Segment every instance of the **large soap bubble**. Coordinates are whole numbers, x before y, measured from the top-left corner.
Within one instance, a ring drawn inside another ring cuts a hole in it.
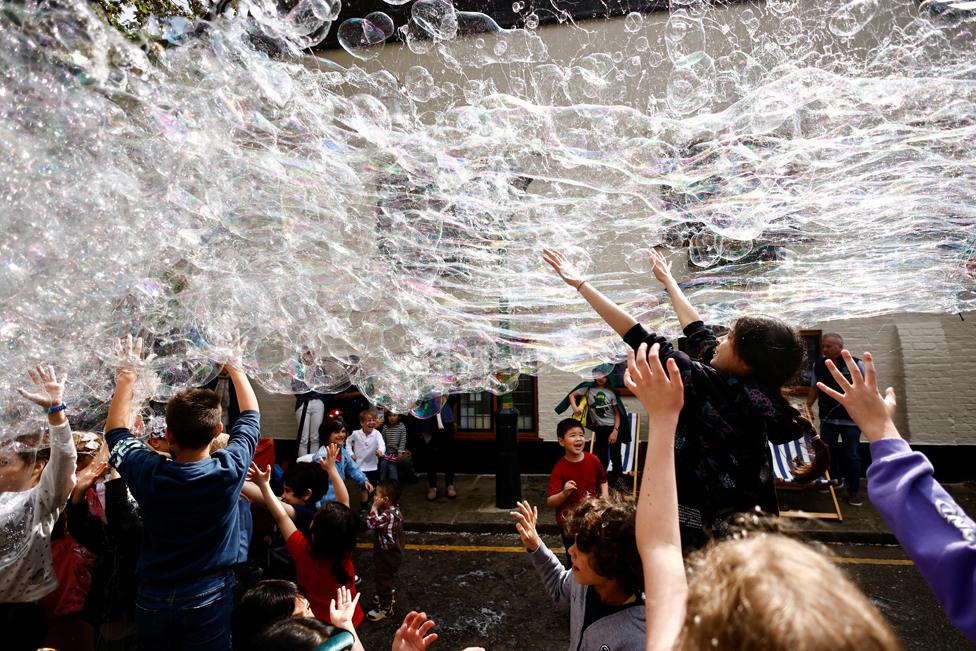
[[[336,0],[242,1],[206,21],[140,14],[123,7],[116,22],[134,25],[132,39],[109,26],[85,2],[8,4],[0,17],[0,275],[1,393],[9,393],[25,367],[39,361],[60,363],[70,373],[70,418],[97,425],[112,394],[112,338],[135,330],[153,353],[138,397],[164,400],[177,390],[213,379],[238,336],[246,338],[245,362],[254,381],[273,393],[358,388],[377,404],[427,414],[442,394],[513,390],[519,375],[554,368],[586,374],[598,361],[621,357],[622,343],[540,260],[543,246],[561,247],[601,288],[654,327],[677,331],[667,301],[649,274],[648,249],[663,246],[695,302],[717,323],[749,311],[776,313],[799,323],[903,311],[957,312],[976,307],[976,231],[972,117],[975,113],[973,15],[957,4],[908,0],[739,3],[673,2],[674,12],[633,14],[577,24],[568,10],[513,3],[509,17],[459,11],[447,0],[418,0],[409,8],[353,15]],[[35,426],[34,416],[5,424],[3,440]],[[334,36],[343,49],[309,54],[307,48]],[[144,37],[164,42],[143,49]]]

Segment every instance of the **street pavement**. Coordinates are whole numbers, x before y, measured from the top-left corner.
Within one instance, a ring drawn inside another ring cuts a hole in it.
[[[551,604],[533,567],[519,546],[514,530],[510,535],[467,533],[408,533],[404,562],[400,573],[395,617],[379,622],[364,621],[359,630],[366,648],[372,651],[387,649],[404,615],[412,609],[425,612],[438,624],[434,630],[440,637],[433,648],[445,651],[459,651],[468,646],[482,646],[491,651],[523,650],[530,651],[564,650],[568,645],[568,613]],[[976,648],[952,627],[915,568],[896,546],[831,544],[828,548],[851,578],[861,587],[892,625],[909,651],[963,651]],[[356,570],[363,579],[362,598],[367,605],[373,593],[371,551],[365,541],[356,556]],[[545,534],[546,543],[561,552],[559,538]]]
[[[506,508],[496,508],[494,475],[459,475],[456,480],[459,496],[453,500],[446,499],[442,485],[437,501],[426,501],[426,482],[405,486],[401,506],[405,520],[407,548],[400,576],[395,619],[378,622],[363,621],[361,632],[367,650],[387,649],[403,616],[411,609],[424,611],[438,623],[436,649],[458,651],[467,646],[483,646],[490,651],[565,649],[568,645],[568,614],[551,605],[529,560],[524,556]],[[905,556],[879,514],[866,501],[864,507],[849,507],[839,494],[844,520],[789,519],[798,536],[825,543],[854,581],[864,590],[900,635],[907,650],[954,651],[976,650],[950,625],[913,564]],[[780,494],[781,508],[787,501],[791,510],[830,511],[830,496],[814,492]],[[366,610],[373,593],[371,552],[367,534],[355,560]],[[525,475],[521,483],[522,498],[544,506],[547,475]],[[968,513],[976,513],[976,484],[966,483],[946,487]],[[562,550],[551,511],[540,507],[540,532],[550,548]]]

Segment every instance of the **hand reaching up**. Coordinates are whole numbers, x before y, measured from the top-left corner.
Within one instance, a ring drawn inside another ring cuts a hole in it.
[[[436,625],[433,620],[428,620],[426,614],[412,611],[405,617],[394,638],[391,651],[425,651],[438,637],[437,633],[429,633]]]
[[[330,601],[330,618],[333,625],[338,628],[349,631],[354,631],[354,626],[353,621],[360,594],[357,593],[355,597],[351,597],[351,591],[344,586],[340,586],[337,591],[336,597]]]
[[[842,391],[840,393],[818,381],[817,388],[839,402],[857,424],[870,442],[883,438],[899,438],[900,436],[893,422],[897,404],[893,387],[888,387],[883,398],[877,387],[875,367],[871,353],[865,351],[863,360],[865,372],[863,377],[857,364],[848,350],[843,349],[842,356],[851,375],[851,382],[847,380],[831,360],[827,360],[826,366]]]
[[[134,382],[137,379],[139,366],[142,364],[143,346],[143,340],[140,336],[134,340],[131,334],[127,335],[124,344],[121,339],[116,339],[114,345],[117,362],[117,368],[116,379],[117,383],[124,381]]]
[[[28,373],[34,385],[34,390],[30,391],[18,388],[18,394],[45,409],[62,404],[66,377],[66,373],[59,379],[56,372],[52,366],[44,367],[39,365],[33,369],[29,369]]]
[[[325,448],[325,455],[319,459],[319,464],[327,473],[331,474],[336,468],[336,463],[340,450],[339,446],[333,442]]]
[[[528,552],[534,552],[543,544],[537,532],[538,512],[537,508],[532,506],[528,501],[522,501],[517,504],[517,510],[509,513],[516,521],[516,528],[523,544]]]
[[[543,258],[556,272],[566,284],[578,289],[582,283],[586,281],[581,272],[578,271],[573,263],[569,261],[563,253],[557,250],[547,248],[543,250]]]
[[[652,266],[652,270],[657,280],[666,286],[675,281],[671,271],[672,267],[672,263],[665,258],[661,253],[656,250],[652,249],[649,254],[649,260]]]
[[[246,479],[253,482],[259,487],[270,484],[271,469],[270,465],[266,466],[263,472],[252,460],[247,473]]]

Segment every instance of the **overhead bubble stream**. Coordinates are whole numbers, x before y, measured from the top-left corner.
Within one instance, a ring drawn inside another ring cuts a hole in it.
[[[512,3],[522,28],[503,29],[492,16],[462,10],[446,0],[415,0],[404,20],[396,3],[357,15],[334,0],[282,3],[242,0],[208,22],[143,15],[121,3],[135,38],[120,33],[84,2],[6,3],[0,17],[0,285],[3,394],[20,384],[20,370],[37,361],[61,362],[69,373],[72,413],[97,412],[112,395],[111,338],[134,330],[148,339],[155,378],[143,391],[164,400],[174,389],[211,380],[238,333],[248,341],[245,358],[251,374],[268,391],[337,390],[354,383],[374,402],[425,413],[427,399],[457,391],[510,391],[520,373],[555,368],[579,372],[620,353],[621,343],[540,260],[543,246],[561,248],[609,294],[656,327],[675,328],[646,260],[648,249],[664,245],[687,281],[691,298],[713,322],[727,322],[746,311],[770,312],[798,322],[903,311],[955,312],[976,307],[976,162],[976,83],[972,12],[950,2],[891,1],[722,3],[674,0],[670,12],[636,13],[579,23],[567,6]],[[334,32],[342,49],[309,55],[307,50]]]

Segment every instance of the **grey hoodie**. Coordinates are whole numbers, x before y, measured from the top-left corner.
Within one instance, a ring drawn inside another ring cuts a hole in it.
[[[539,548],[529,554],[544,583],[547,592],[556,604],[568,604],[570,608],[570,640],[569,651],[643,651],[645,643],[645,607],[643,601],[592,623],[582,631],[587,591],[589,587],[578,584],[571,570],[566,570],[558,559],[543,543]]]

